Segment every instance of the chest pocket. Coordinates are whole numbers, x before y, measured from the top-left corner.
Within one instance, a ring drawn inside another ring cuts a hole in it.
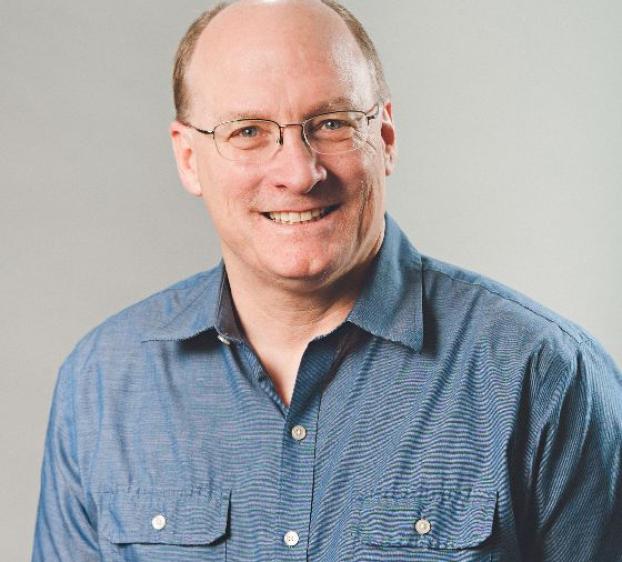
[[[475,489],[443,491],[421,490],[414,492],[385,492],[372,494],[362,500],[356,529],[360,551],[355,559],[360,562],[379,562],[399,560],[403,562],[444,561],[476,562],[491,560],[491,551],[483,544],[491,536],[497,496],[495,490]]]
[[[206,493],[199,492],[165,491],[150,492],[142,491],[105,494],[100,522],[100,549],[110,555],[103,560],[126,560],[134,562],[172,562],[170,560],[226,562],[226,541],[230,503],[230,492]]]

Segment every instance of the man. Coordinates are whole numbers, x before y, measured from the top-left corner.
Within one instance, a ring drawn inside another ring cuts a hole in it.
[[[327,0],[244,0],[211,10],[192,25],[179,48],[175,71],[177,118],[170,131],[181,181],[190,193],[204,200],[221,240],[223,264],[157,294],[111,318],[85,337],[60,369],[48,431],[33,561],[302,561],[323,562],[442,561],[610,561],[622,559],[620,460],[622,377],[612,360],[583,330],[512,291],[482,277],[419,255],[384,210],[385,178],[394,168],[396,145],[391,103],[377,54],[361,25],[337,3]]]

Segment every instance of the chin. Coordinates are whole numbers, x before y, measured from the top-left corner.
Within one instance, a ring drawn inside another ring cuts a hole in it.
[[[272,272],[274,276],[286,281],[302,283],[320,283],[330,277],[331,277],[335,270],[334,264],[324,259],[311,261],[306,260],[294,260],[289,263],[285,260],[275,265],[273,261],[267,270]]]
[[[327,268],[315,268],[311,269],[307,268],[283,268],[273,272],[275,276],[288,281],[306,283],[320,282],[330,276],[331,271]]]

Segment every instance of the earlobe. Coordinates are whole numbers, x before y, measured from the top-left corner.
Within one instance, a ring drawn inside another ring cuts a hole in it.
[[[386,176],[391,175],[394,169],[397,152],[396,133],[392,115],[392,105],[390,101],[387,101],[384,106],[382,117],[381,134],[383,142],[385,173]]]
[[[202,191],[198,177],[196,161],[196,155],[193,146],[187,127],[178,121],[173,121],[170,126],[170,133],[173,150],[177,166],[178,174],[181,182],[186,191],[192,195],[198,197],[202,196]]]

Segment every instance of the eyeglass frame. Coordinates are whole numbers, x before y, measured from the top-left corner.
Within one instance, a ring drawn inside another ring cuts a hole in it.
[[[337,110],[322,112],[311,116],[300,122],[287,123],[282,125],[274,120],[262,118],[251,118],[253,117],[225,121],[217,124],[212,130],[200,129],[189,123],[181,123],[204,135],[211,136],[214,140],[217,151],[224,159],[231,161],[239,161],[237,160],[230,160],[221,154],[215,139],[215,133],[218,127],[238,122],[253,121],[268,123],[272,123],[279,128],[279,137],[277,144],[281,147],[284,143],[283,133],[286,128],[294,126],[301,126],[301,137],[304,143],[309,149],[318,154],[346,154],[360,149],[360,147],[354,148],[344,151],[327,153],[316,150],[310,143],[306,136],[305,127],[307,123],[315,119],[324,115],[329,115],[337,113],[361,113],[367,120],[368,127],[373,119],[377,119],[381,111],[384,102],[380,100],[367,112],[360,110]],[[269,161],[269,157],[265,160],[260,160],[259,162]],[[275,155],[278,151],[278,148],[271,156]]]

